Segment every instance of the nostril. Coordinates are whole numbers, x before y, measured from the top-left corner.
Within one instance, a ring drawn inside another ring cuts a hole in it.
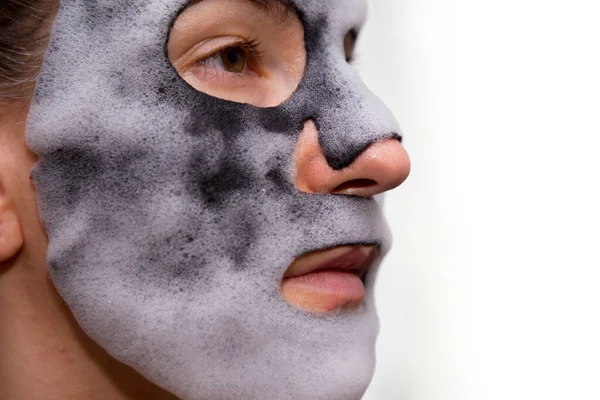
[[[377,181],[370,179],[353,179],[355,180],[350,180],[343,183],[339,185],[332,190],[332,193],[336,193],[345,192],[354,189],[362,189],[372,187],[378,185]]]

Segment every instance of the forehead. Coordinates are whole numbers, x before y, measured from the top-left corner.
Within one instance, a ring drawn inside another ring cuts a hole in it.
[[[82,25],[96,28],[110,24],[116,20],[136,18],[140,23],[133,26],[137,29],[141,29],[163,25],[169,26],[173,19],[187,6],[203,0],[131,0],[125,3],[113,0],[86,1],[82,0],[62,0],[59,14],[76,9],[80,10],[83,17],[80,21]],[[288,4],[299,12],[306,25],[322,24],[327,21],[328,26],[334,30],[343,26],[350,25],[355,28],[360,27],[365,21],[367,6],[366,0],[289,0]],[[274,7],[281,0],[241,0],[250,2],[269,9]],[[224,2],[230,2],[233,0],[220,0]]]

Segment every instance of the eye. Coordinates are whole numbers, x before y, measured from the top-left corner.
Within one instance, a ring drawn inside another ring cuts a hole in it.
[[[242,48],[236,47],[232,47],[220,52],[220,59],[226,71],[234,73],[239,73],[243,71],[247,64],[246,55]]]
[[[261,68],[261,57],[260,44],[254,39],[251,40],[240,37],[234,44],[217,51],[213,54],[197,61],[198,66],[203,67],[203,72],[207,74],[209,69],[213,69],[215,74],[219,71],[236,74],[255,72],[259,73]]]
[[[283,2],[277,2],[277,9],[266,9],[258,3],[245,0],[204,0],[192,4],[179,15],[171,30],[167,47],[169,58],[179,75],[193,88],[209,95],[236,102],[250,104],[261,107],[272,107],[281,104],[295,91],[302,78],[306,64],[306,53],[304,41],[304,28],[296,12]]]
[[[351,30],[345,35],[344,40],[344,49],[345,53],[346,61],[350,63],[350,62],[354,61],[355,56],[354,52],[357,39],[357,32],[355,30]]]

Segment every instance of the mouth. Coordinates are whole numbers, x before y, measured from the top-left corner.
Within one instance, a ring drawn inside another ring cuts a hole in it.
[[[290,304],[305,311],[317,314],[323,314],[342,309],[360,308],[363,303],[365,295],[365,278],[378,252],[377,247],[370,244],[370,246],[343,246],[307,253],[297,258],[289,267],[283,276],[281,284],[281,292],[285,300]]]

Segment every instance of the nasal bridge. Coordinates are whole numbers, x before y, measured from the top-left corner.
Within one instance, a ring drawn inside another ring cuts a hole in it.
[[[308,107],[319,131],[319,141],[330,166],[337,170],[345,168],[372,143],[387,138],[400,138],[400,129],[390,110],[363,84],[358,75],[347,63],[329,63],[319,62],[309,63],[306,79],[310,82],[305,98],[310,102]],[[322,61],[327,57],[323,56],[319,57]]]
[[[326,19],[318,20],[319,27],[306,21],[307,37],[307,65],[304,77],[290,103],[299,108],[294,111],[304,120],[313,119],[319,131],[319,141],[330,166],[337,170],[345,168],[372,143],[387,138],[401,138],[401,132],[396,120],[386,105],[365,86],[358,74],[345,58],[342,46],[343,35],[328,30]]]

